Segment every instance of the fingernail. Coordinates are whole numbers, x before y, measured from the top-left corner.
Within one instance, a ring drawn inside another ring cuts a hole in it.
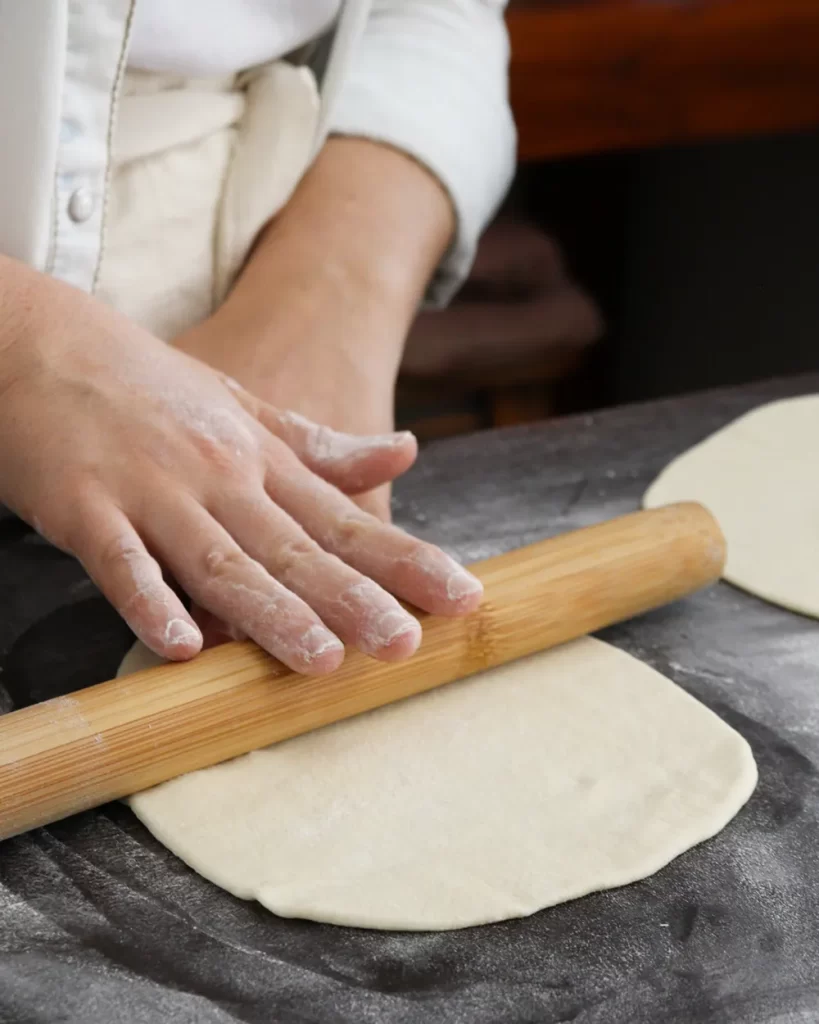
[[[363,457],[378,449],[399,447],[406,438],[400,434],[372,435],[356,435],[334,431],[328,428],[318,432],[313,448],[313,454],[316,459],[323,462],[340,462],[346,459]]]
[[[446,583],[447,595],[450,600],[459,601],[483,592],[483,586],[480,580],[456,563],[453,563],[456,567],[449,576]]]
[[[173,647],[202,642],[202,636],[199,630],[192,626],[187,621],[177,618],[170,620],[166,626],[164,636],[164,641],[167,646]]]
[[[415,435],[410,431],[402,431],[389,434],[362,436],[361,441],[365,443],[368,447],[398,447],[408,441],[415,440]]]
[[[343,644],[332,632],[322,625],[313,625],[300,637],[299,652],[308,663],[329,652],[343,650]]]
[[[375,653],[389,646],[402,637],[412,635],[417,638],[416,648],[421,638],[421,625],[415,618],[403,611],[394,609],[384,613],[373,622],[371,627],[361,634],[361,648],[366,653]]]

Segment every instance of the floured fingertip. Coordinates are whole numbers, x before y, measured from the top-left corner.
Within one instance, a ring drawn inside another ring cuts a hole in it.
[[[306,630],[299,640],[287,654],[287,664],[296,671],[308,675],[320,675],[334,671],[343,663],[345,652],[344,645],[338,637],[322,625],[313,625]]]

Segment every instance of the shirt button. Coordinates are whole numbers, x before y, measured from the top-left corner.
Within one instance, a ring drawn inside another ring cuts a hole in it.
[[[71,195],[68,205],[68,212],[71,219],[78,223],[86,222],[93,214],[95,205],[94,197],[91,191],[87,188],[83,187],[78,189]]]

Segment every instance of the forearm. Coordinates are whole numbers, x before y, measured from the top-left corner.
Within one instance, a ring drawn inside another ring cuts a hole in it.
[[[444,188],[429,172],[407,156],[381,144],[350,138],[330,138],[287,205],[262,233],[228,303],[275,317],[271,295],[281,302],[282,282],[288,283],[287,296],[297,304],[319,300],[342,327],[345,313],[370,335],[383,333],[400,344],[422,297],[428,281],[451,240],[455,224],[453,209]]]

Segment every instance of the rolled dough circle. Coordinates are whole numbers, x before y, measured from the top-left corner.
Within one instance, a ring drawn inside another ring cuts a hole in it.
[[[131,807],[157,838],[206,878],[242,898],[256,899],[278,915],[370,928],[442,930],[524,916],[554,904],[644,878],[687,849],[718,832],[748,799],[756,782],[756,767],[747,743],[713,713],[647,665],[602,642],[587,638],[168,782],[130,798]],[[124,659],[121,675],[158,661],[140,644]]]
[[[819,617],[819,395],[811,395],[763,405],[736,420],[672,461],[647,491],[642,502],[648,508],[684,500],[696,500],[706,506],[718,520],[728,543],[724,578],[737,586],[768,601],[809,616]]]

